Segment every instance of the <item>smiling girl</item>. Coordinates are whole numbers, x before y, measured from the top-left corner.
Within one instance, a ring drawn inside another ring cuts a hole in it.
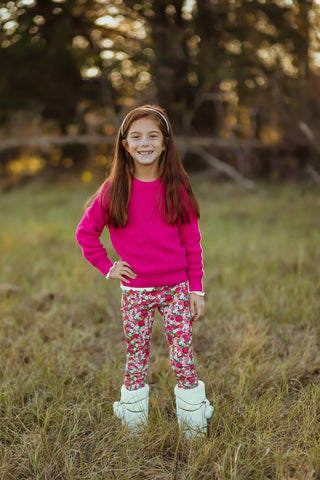
[[[194,363],[192,339],[192,322],[204,315],[204,295],[202,287],[203,267],[198,223],[199,207],[187,175],[179,158],[170,124],[164,110],[157,106],[147,105],[133,109],[125,118],[117,135],[114,158],[110,175],[99,189],[92,204],[86,211],[77,229],[76,237],[86,259],[103,273],[106,278],[120,280],[122,292],[121,307],[127,350],[127,357],[124,382],[121,388],[120,402],[114,402],[114,414],[133,431],[147,422],[148,412],[149,387],[146,382],[149,363],[150,342],[155,310],[159,311],[163,319],[172,366],[177,382],[175,390],[178,424],[187,436],[198,435],[203,436],[207,428],[207,419],[211,417],[213,409],[206,397],[204,383],[198,379]],[[111,241],[120,258],[113,264],[99,239],[105,227],[109,230]]]

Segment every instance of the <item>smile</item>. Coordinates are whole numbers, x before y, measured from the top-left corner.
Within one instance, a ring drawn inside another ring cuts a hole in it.
[[[153,151],[139,151],[138,153],[141,155],[149,155],[153,153]]]

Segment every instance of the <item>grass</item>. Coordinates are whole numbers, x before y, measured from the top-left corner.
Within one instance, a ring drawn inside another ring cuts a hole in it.
[[[179,434],[176,422],[173,390],[175,381],[169,365],[167,349],[159,316],[154,326],[151,361],[148,382],[150,386],[150,417],[148,427],[139,438],[130,438],[112,412],[112,404],[119,396],[125,362],[125,347],[119,310],[120,292],[117,282],[108,282],[83,259],[74,239],[74,232],[81,215],[83,203],[95,187],[33,185],[0,195],[0,252],[0,480],[42,479],[47,480],[151,479],[156,480],[231,479],[235,480],[266,479],[320,479],[320,351],[319,347],[320,267],[319,190],[309,190],[302,196],[294,186],[260,186],[258,193],[248,193],[231,184],[221,185],[202,183],[194,186],[202,208],[201,226],[206,272],[207,312],[205,318],[194,324],[194,340],[199,376],[206,384],[207,395],[215,407],[206,441],[186,443]]]

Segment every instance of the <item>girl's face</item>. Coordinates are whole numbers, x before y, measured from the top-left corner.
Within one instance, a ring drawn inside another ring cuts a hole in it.
[[[158,126],[157,122],[150,118],[146,117],[137,120],[132,123],[130,127],[126,138],[123,142],[123,146],[132,157],[134,162],[135,172],[152,171],[156,174],[158,172],[159,160],[162,153],[165,149],[163,134]]]

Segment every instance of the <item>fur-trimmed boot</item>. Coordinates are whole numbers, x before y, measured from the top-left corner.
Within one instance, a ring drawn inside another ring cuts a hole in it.
[[[146,384],[145,386],[137,390],[130,391],[122,384],[120,401],[114,402],[113,409],[115,416],[122,420],[122,425],[127,425],[130,430],[135,431],[147,424],[149,397],[149,386]]]
[[[203,382],[199,380],[197,388],[185,389],[180,388],[176,384],[174,391],[176,399],[176,407],[179,427],[184,433],[187,439],[193,436],[204,437],[207,431],[207,420],[213,415],[213,408],[209,401],[207,400],[205,392],[205,386]]]

